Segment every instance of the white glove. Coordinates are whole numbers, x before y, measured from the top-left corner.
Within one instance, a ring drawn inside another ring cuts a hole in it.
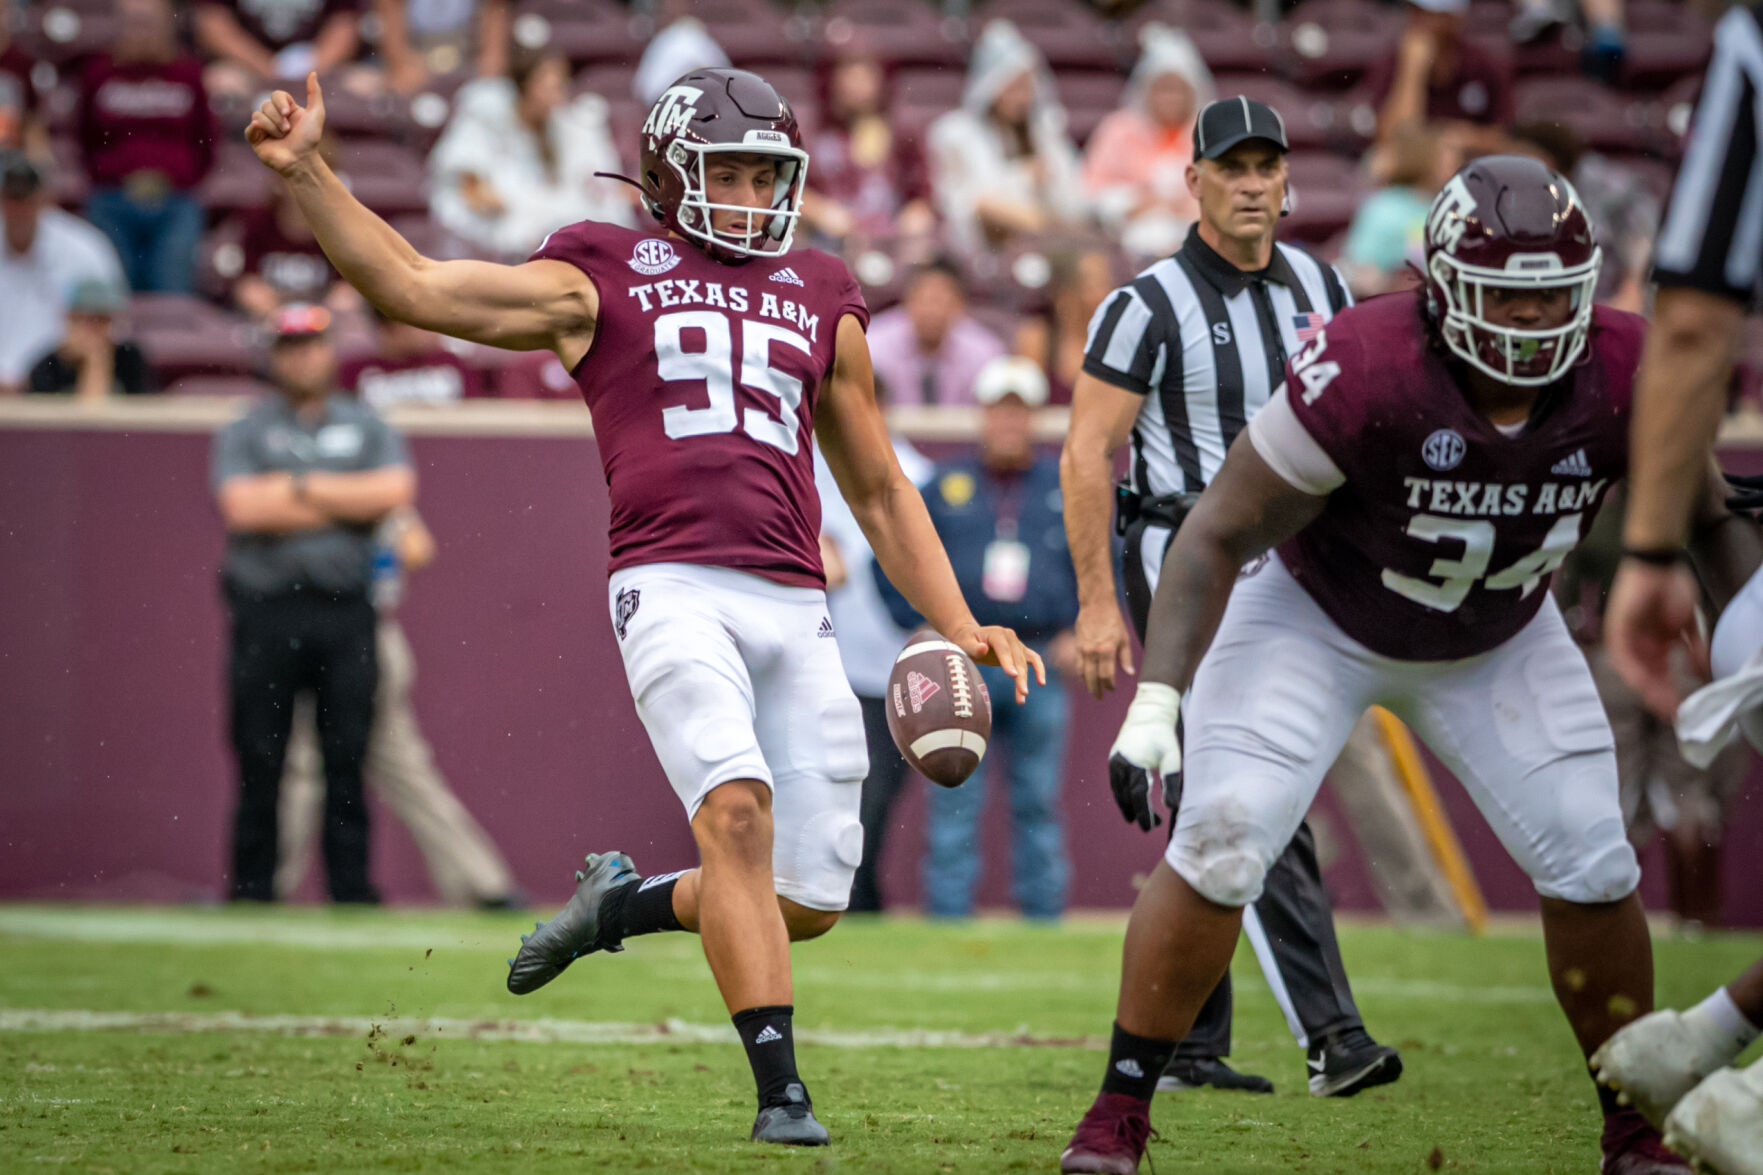
[[[1110,753],[1110,757],[1119,756],[1138,768],[1157,771],[1162,775],[1173,775],[1181,771],[1182,757],[1176,729],[1182,693],[1169,685],[1146,682],[1139,685]]]

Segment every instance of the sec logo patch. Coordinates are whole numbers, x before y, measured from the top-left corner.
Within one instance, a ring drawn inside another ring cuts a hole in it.
[[[1429,435],[1423,444],[1422,455],[1427,465],[1436,471],[1443,472],[1451,470],[1459,465],[1466,453],[1466,443],[1459,433],[1451,429],[1440,429]]]
[[[670,241],[652,238],[638,242],[629,263],[630,267],[639,274],[653,276],[666,272],[679,264],[681,260]]]

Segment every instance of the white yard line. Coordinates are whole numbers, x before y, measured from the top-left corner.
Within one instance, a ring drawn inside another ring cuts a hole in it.
[[[546,1019],[534,1020],[265,1015],[235,1013],[122,1012],[64,1009],[0,1009],[0,1031],[23,1032],[94,1031],[160,1033],[257,1032],[286,1036],[365,1036],[377,1029],[390,1042],[411,1034],[423,1039],[629,1045],[696,1043],[738,1044],[738,1038],[731,1025],[699,1024],[676,1020],[647,1024]],[[842,1048],[1017,1048],[1050,1047],[1104,1049],[1107,1042],[1101,1036],[1051,1037],[1025,1033],[978,1033],[884,1029],[857,1031],[803,1029],[794,1033],[798,1042]]]

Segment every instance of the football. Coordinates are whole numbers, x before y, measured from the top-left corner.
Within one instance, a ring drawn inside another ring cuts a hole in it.
[[[975,664],[962,649],[927,628],[914,633],[895,661],[890,677],[887,702],[887,719],[890,733],[908,764],[925,778],[944,787],[957,787],[974,772],[984,755],[991,729],[991,710],[988,692]]]

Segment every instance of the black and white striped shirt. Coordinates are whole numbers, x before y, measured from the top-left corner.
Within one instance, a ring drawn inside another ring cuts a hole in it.
[[[1763,158],[1758,157],[1758,131],[1763,119],[1763,35],[1755,7],[1743,6],[1731,9],[1716,26],[1713,51],[1668,209],[1656,242],[1654,278],[1661,286],[1686,286],[1749,304],[1759,287],[1763,269]]]
[[[1286,359],[1351,300],[1340,275],[1299,248],[1278,243],[1267,269],[1247,273],[1229,264],[1191,230],[1184,245],[1171,257],[1155,263],[1105,299],[1091,320],[1083,368],[1088,375],[1146,397],[1132,431],[1131,486],[1150,497],[1200,490],[1217,474],[1229,445],[1282,382]]]

